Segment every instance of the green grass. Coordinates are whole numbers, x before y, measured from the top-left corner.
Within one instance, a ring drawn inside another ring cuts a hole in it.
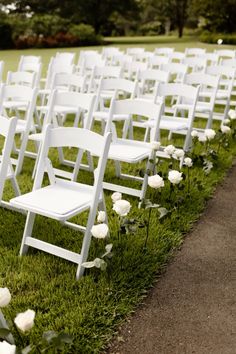
[[[0,286],[8,286],[12,294],[12,301],[5,314],[13,316],[17,313],[30,308],[35,310],[37,314],[34,328],[29,335],[32,341],[37,341],[43,331],[49,330],[64,331],[71,333],[74,339],[74,344],[70,350],[66,349],[64,353],[97,353],[101,352],[120,324],[135,308],[142,300],[175,250],[180,246],[184,239],[184,235],[190,230],[203,211],[207,199],[211,197],[216,185],[222,180],[226,172],[231,165],[233,156],[236,152],[236,143],[231,143],[230,152],[221,151],[218,164],[207,177],[201,168],[194,166],[192,174],[202,182],[204,187],[201,194],[194,185],[189,196],[185,199],[178,212],[174,213],[160,224],[157,212],[153,211],[150,228],[150,236],[147,249],[143,249],[145,234],[144,229],[139,229],[135,235],[123,235],[119,242],[117,238],[117,219],[112,210],[110,194],[106,192],[106,201],[109,217],[109,225],[111,233],[109,242],[114,244],[114,255],[111,262],[111,278],[109,283],[106,271],[102,273],[88,272],[79,282],[75,281],[76,266],[63,260],[32,249],[30,249],[28,255],[21,258],[18,255],[26,216],[0,208]],[[37,217],[34,232],[40,238],[75,251],[80,251],[81,237],[77,232],[61,226],[58,222],[41,217]],[[23,193],[31,190],[32,186],[31,174],[33,169],[34,161],[25,158],[23,173],[18,178],[21,189]],[[1,59],[7,59],[7,69],[14,69],[20,53],[15,51],[1,52]],[[133,205],[129,216],[143,220],[146,216],[143,210],[138,209],[138,200],[131,197],[125,197]],[[90,261],[103,252],[104,243],[93,240],[91,246],[89,257]],[[168,208],[169,186],[167,182],[158,203]],[[45,63],[56,50],[35,50],[24,53],[40,53]],[[115,180],[113,163],[109,162],[106,171],[106,180]],[[11,188],[7,182],[4,197],[8,199],[13,196]],[[83,172],[79,178],[90,183],[92,179],[89,173]],[[57,154],[54,150],[51,155],[53,162],[57,165]],[[75,221],[85,222],[87,215],[83,215]],[[167,162],[160,166],[163,171],[168,169]],[[74,150],[68,150],[67,155],[75,156]],[[143,165],[131,169],[137,173]],[[186,197],[186,189],[180,193]],[[180,144],[180,140],[176,139],[173,143]],[[125,170],[130,170],[130,166],[124,166]],[[148,191],[149,196],[153,196],[152,191]],[[134,186],[130,181],[125,184]],[[197,46],[198,42],[191,45]]]

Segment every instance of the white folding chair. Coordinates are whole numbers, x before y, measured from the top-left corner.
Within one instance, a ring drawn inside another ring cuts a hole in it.
[[[200,48],[186,48],[185,50],[185,54],[186,58],[188,56],[201,56],[205,54],[206,53],[206,49]]]
[[[174,51],[174,48],[168,47],[158,47],[160,48],[155,48],[154,50],[154,54],[156,55],[160,55],[169,57]]]
[[[121,78],[110,78],[108,79],[101,79],[97,92],[97,96],[95,106],[95,110],[93,114],[94,120],[99,120],[102,124],[102,131],[104,131],[104,127],[105,123],[109,116],[109,107],[106,106],[105,103],[107,99],[111,100],[113,98],[119,99],[121,97],[134,99],[138,93],[138,84],[137,80],[133,81]],[[123,132],[123,137],[126,137],[129,131],[129,137],[132,138],[133,133],[132,124],[132,120],[130,120],[130,116],[125,114],[119,115],[113,114],[113,121],[124,121]]]
[[[184,83],[190,85],[196,86],[200,85],[199,95],[195,110],[195,116],[207,119],[207,123],[206,127],[207,129],[211,128],[212,124],[213,114],[215,105],[216,97],[217,92],[219,85],[220,76],[215,76],[203,73],[192,73],[185,76]]]
[[[154,55],[156,56],[151,56],[148,60],[148,67],[151,69],[161,69],[162,65],[168,64],[170,62],[170,58],[168,56]]]
[[[236,76],[236,68],[232,68],[227,66],[219,65],[214,65],[212,66],[208,66],[206,69],[206,73],[211,75],[220,76],[219,89],[217,90],[216,99],[216,104],[222,106],[224,111],[222,112],[214,112],[213,119],[219,120],[223,120],[227,118],[228,112],[230,108],[231,101],[231,97],[233,89],[234,80]]]
[[[50,98],[49,103],[44,122],[43,129],[49,124],[53,124],[54,128],[61,126],[64,122],[63,118],[65,114],[72,114],[75,116],[76,126],[78,126],[80,117],[82,122],[82,127],[85,128],[90,129],[92,124],[93,114],[96,98],[95,94],[90,94],[77,92],[67,91],[54,90]],[[69,160],[65,159],[62,148],[58,148],[59,159],[60,163],[67,166],[74,167],[74,162]],[[42,133],[37,133],[29,136],[29,139],[34,141],[41,146],[43,135]],[[62,176],[66,178],[71,179],[71,172],[60,170],[62,169],[58,169],[54,171],[57,175]],[[90,156],[88,154],[88,159],[89,165],[80,165],[85,169],[92,171],[93,169],[93,162]],[[38,163],[39,156],[38,154],[34,169],[33,176],[35,175],[36,170]]]
[[[196,105],[198,100],[199,94],[200,86],[196,87],[184,84],[172,83],[159,83],[157,90],[157,96],[164,101],[166,101],[166,98],[170,98],[175,97],[176,103],[171,108],[171,110],[165,108],[165,114],[161,118],[160,129],[167,130],[169,131],[169,138],[171,138],[173,132],[174,133],[186,136],[184,142],[183,150],[188,151],[191,144],[191,133],[193,125],[195,114]]]
[[[120,78],[122,77],[123,69],[121,66],[108,66],[107,65],[100,67],[96,66],[93,68],[91,76],[89,80],[88,88],[88,92],[94,92],[96,93],[98,89],[99,83],[102,77],[103,78]],[[108,93],[108,98],[111,97]]]
[[[36,73],[34,72],[18,71],[16,72],[8,71],[7,76],[6,84],[9,85],[21,85],[31,87],[31,88],[36,87],[37,82],[36,81]]]
[[[141,47],[129,47],[131,48],[127,48],[126,52],[127,54],[132,56],[137,54],[142,53],[145,51],[145,48]]]
[[[113,122],[115,116],[131,116],[136,115],[143,116],[154,121],[155,123],[151,133],[151,140],[157,140],[158,133],[161,114],[163,109],[163,105],[156,104],[148,101],[128,99],[130,100],[115,100],[113,99],[110,106],[109,115],[106,125],[105,134],[109,131],[111,131],[113,136],[111,145],[109,151],[108,158],[115,161],[116,173],[116,177],[123,179],[138,181],[141,183],[141,189],[127,187],[112,183],[104,182],[103,185],[104,188],[112,191],[118,191],[122,193],[139,197],[141,201],[145,196],[147,185],[147,175],[145,174],[144,178],[122,173],[120,163],[122,162],[130,164],[137,164],[146,161],[146,169],[150,169],[151,165],[150,159],[154,158],[151,144],[142,141],[126,139],[117,137],[116,130]],[[77,174],[76,168],[75,168],[73,180],[76,180]]]
[[[161,70],[163,70],[169,72],[171,76],[170,80],[177,83],[182,83],[184,79],[184,77],[188,72],[188,66],[184,64],[180,63],[172,63],[174,62],[166,64],[161,65]]]
[[[19,149],[15,148],[14,150],[18,155],[18,159],[12,159],[13,163],[16,167],[15,171],[17,176],[21,172],[23,164],[24,158],[26,156],[35,158],[37,156],[35,154],[26,150],[28,138],[30,132],[36,132],[35,124],[33,115],[35,110],[38,89],[20,85],[3,85],[1,90],[0,107],[0,114],[8,117],[8,111],[14,111],[18,118],[16,130],[16,134],[20,134],[21,136],[20,146]],[[19,110],[22,110],[22,113],[20,114]]]
[[[175,51],[169,55],[169,62],[171,63],[173,62],[182,63],[182,62],[185,57],[185,53],[176,51]]]
[[[219,61],[219,55],[216,53],[205,53],[201,55],[200,54],[200,58],[203,58],[207,60],[207,65],[217,65]]]
[[[141,70],[146,70],[148,67],[148,63],[146,63],[138,61],[131,61],[133,62],[124,63],[123,68],[123,77],[129,80],[134,80],[136,76],[138,71]]]
[[[207,64],[207,59],[198,56],[194,57],[190,57],[192,56],[188,57],[187,57],[182,60],[182,63],[188,66],[191,70],[191,72],[204,72],[206,68]]]
[[[10,203],[15,207],[27,211],[27,217],[20,251],[20,255],[27,253],[28,247],[32,247],[60,257],[75,263],[78,265],[76,276],[77,279],[83,275],[84,269],[82,265],[87,259],[91,240],[91,229],[95,222],[97,209],[105,210],[105,205],[102,187],[103,178],[112,134],[108,133],[104,137],[85,129],[75,128],[58,128],[52,129],[51,126],[47,126],[44,132],[43,142],[36,175],[32,192],[23,195],[15,198],[11,199]],[[94,185],[89,185],[65,180],[61,178],[56,178],[50,161],[47,156],[50,148],[57,148],[60,147],[72,147],[77,148],[81,151],[87,151],[99,157],[98,166],[94,178]],[[65,225],[77,231],[84,233],[81,251],[80,253],[70,251],[41,240],[35,237],[32,233],[36,215],[38,214],[56,220]],[[89,211],[86,227],[67,221],[86,210]],[[51,183],[45,187],[41,186],[46,168]]]
[[[75,53],[73,52],[57,52],[55,57],[61,61],[63,61],[64,65],[73,65],[74,63],[75,57]]]
[[[219,49],[214,51],[219,57],[220,58],[226,58],[235,59],[236,57],[236,50],[230,49]]]
[[[138,80],[139,84],[139,91],[138,98],[148,99],[153,101],[154,102],[156,94],[155,93],[157,85],[160,82],[165,82],[165,83],[169,82],[170,76],[169,72],[163,70],[153,69],[146,69],[148,70],[139,71],[137,74],[136,79]]]
[[[9,202],[3,200],[3,193],[6,180],[10,181],[14,190],[15,196],[20,196],[20,191],[13,167],[11,161],[11,154],[13,147],[16,128],[17,118],[13,117],[9,119],[2,116],[0,116],[0,135],[4,138],[4,142],[2,150],[2,154],[0,156],[0,205],[9,209],[12,209]]]
[[[41,57],[39,56],[21,56],[17,70],[18,71],[31,72],[36,74],[36,81],[35,85],[38,86],[40,85],[40,81],[42,72],[42,66]]]

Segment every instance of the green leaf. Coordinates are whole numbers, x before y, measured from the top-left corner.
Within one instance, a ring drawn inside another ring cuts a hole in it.
[[[6,338],[11,332],[9,329],[5,328],[0,328],[0,338],[5,339],[6,339]]]
[[[162,207],[160,207],[159,209],[158,207],[158,211],[160,214],[159,219],[161,219],[166,216],[169,212],[166,208]]]
[[[48,343],[51,343],[52,340],[58,336],[58,335],[55,331],[51,330],[50,331],[44,332],[42,336],[44,340],[45,339]]]

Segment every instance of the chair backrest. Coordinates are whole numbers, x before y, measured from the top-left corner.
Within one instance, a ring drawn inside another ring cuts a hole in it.
[[[79,74],[82,75],[91,74],[91,72],[95,66],[97,66],[101,67],[106,65],[106,61],[103,59],[101,55],[97,53],[98,54],[87,54],[83,55],[81,62],[78,69],[79,69]]]
[[[136,76],[138,71],[141,70],[146,70],[148,66],[147,63],[142,62],[138,61],[133,61],[129,63],[125,63],[123,66],[124,71],[127,72],[126,76],[128,79],[132,79]]]
[[[77,111],[81,110],[87,112],[86,119],[84,123],[84,128],[90,129],[92,122],[92,116],[96,99],[96,95],[92,94],[78,92],[66,91],[62,91],[55,89],[49,99],[49,107],[46,116],[45,120],[44,127],[49,124],[54,123],[54,127],[58,125],[54,119],[54,110],[55,106],[72,107]]]
[[[113,115],[117,115],[140,116],[144,117],[155,122],[153,130],[151,136],[151,140],[157,140],[159,133],[159,128],[161,116],[163,112],[164,107],[162,103],[159,104],[148,101],[145,101],[141,99],[135,99],[117,100],[113,99],[110,106],[109,115],[105,131],[106,132],[113,131],[113,140],[117,139],[116,138],[116,134],[112,128]]]
[[[211,75],[220,75],[229,79],[233,79],[235,76],[235,69],[231,67],[220,65],[211,65],[213,66],[208,66],[206,69],[206,73],[210,74]]]
[[[100,58],[101,58],[101,54],[99,54],[97,50],[80,50],[79,55],[78,61],[77,65],[80,66],[82,63],[84,56],[89,55],[96,55]]]
[[[182,63],[188,66],[193,70],[191,71],[204,71],[207,65],[207,59],[198,56],[190,57],[192,56],[188,57],[187,57],[182,60]]]
[[[131,48],[127,48],[126,52],[127,54],[132,56],[137,54],[142,53],[145,51],[145,48],[141,47],[129,47]]]
[[[185,57],[185,53],[176,51],[175,51],[169,55],[169,61],[172,62],[177,62],[181,63]]]
[[[41,56],[32,56],[30,55],[26,56],[22,55],[20,58],[20,60],[18,66],[18,71],[25,71],[24,66],[27,65],[33,65],[41,63],[42,59],[41,61]]]
[[[220,61],[220,65],[227,66],[234,68],[236,68],[236,58],[230,59],[225,59],[221,58]]]
[[[92,92],[97,90],[98,82],[101,78],[120,78],[122,77],[123,69],[121,66],[106,66],[108,65],[100,67],[96,66],[93,68],[89,84],[88,92]]]
[[[81,92],[85,92],[86,90],[86,76],[81,76],[76,74],[62,73],[56,73],[53,78],[52,84],[52,88],[55,89],[60,87],[60,88],[71,91]]]
[[[72,65],[74,63],[75,57],[75,53],[71,52],[57,52],[55,57],[60,60],[64,62],[65,65]]]
[[[139,87],[141,95],[146,93],[144,92],[148,92],[152,89],[160,82],[165,82],[165,83],[169,82],[170,75],[169,72],[161,70],[155,69],[146,69],[148,70],[140,71],[138,72],[136,78],[140,83]]]
[[[155,48],[154,53],[156,55],[161,55],[168,56],[174,52],[174,48],[168,47],[161,47],[159,48]]]
[[[205,58],[207,60],[207,64],[210,65],[217,65],[219,61],[219,55],[216,53],[205,53],[201,55],[200,54],[200,58]]]
[[[51,58],[48,68],[47,73],[45,88],[50,89],[52,88],[52,81],[55,74],[60,73],[65,73],[72,74],[75,70],[75,66],[70,64],[66,64],[61,61],[60,58]]]
[[[138,92],[138,81],[136,80],[135,82],[133,81],[121,78],[109,78],[107,79],[101,79],[100,82],[97,93],[97,97],[95,107],[97,109],[101,100],[101,96],[104,90],[105,92],[110,91],[112,95],[113,98],[117,98],[117,94],[122,92],[124,95],[129,94],[130,94],[130,98],[134,98],[137,96]]]
[[[199,100],[204,102],[208,97],[208,100],[212,109],[214,108],[215,100],[217,91],[219,86],[220,76],[215,76],[204,73],[190,73],[192,74],[185,75],[184,82],[185,84],[190,85],[196,86],[200,85]],[[201,94],[202,90],[206,95],[206,92],[209,92],[209,96],[204,95],[203,99],[201,98]]]
[[[171,80],[175,80],[179,82],[183,82],[184,78],[184,77],[188,72],[188,66],[184,64],[180,63],[171,63],[167,64],[161,65],[161,69],[170,73],[171,77]]]
[[[156,55],[151,57],[150,57],[148,61],[148,66],[153,69],[156,68],[154,69],[159,68],[157,69],[161,68],[161,66],[169,63],[170,62],[170,58],[167,56]]]
[[[218,49],[220,50],[215,50],[215,53],[219,55],[219,57],[229,58],[233,59],[236,58],[236,50],[226,49],[220,49],[222,50]]]
[[[31,87],[31,88],[36,86],[37,82],[36,81],[36,73],[34,72],[29,72],[21,71],[13,72],[9,71],[7,74],[7,78],[6,83],[8,85],[22,85]]]
[[[53,130],[51,125],[47,125],[44,132],[42,147],[40,153],[38,166],[34,183],[33,190],[39,189],[42,185],[45,169],[47,170],[51,169],[48,173],[51,184],[56,182],[49,160],[48,162],[48,153],[50,148],[67,147],[72,147],[80,149],[79,150],[80,159],[76,163],[80,165],[84,150],[99,157],[96,172],[94,175],[94,182],[93,199],[91,203],[91,207],[98,202],[98,199],[102,191],[102,185],[106,164],[109,149],[111,141],[111,133],[108,133],[103,136],[86,129],[76,128],[54,128]],[[78,165],[76,165],[77,169]]]
[[[102,58],[106,60],[111,60],[114,55],[117,55],[122,54],[122,53],[118,47],[103,47],[102,52]]]
[[[40,78],[41,80],[42,68],[42,63],[41,61],[35,62],[33,61],[31,62],[27,60],[25,61],[21,61],[23,62],[19,64],[17,71],[21,71],[28,72],[36,73],[36,86],[39,86]]]
[[[119,55],[114,55],[112,58],[111,65],[116,66],[116,65],[121,66],[125,65],[124,64],[132,62],[133,58],[131,55],[125,54],[117,54]]]
[[[137,61],[144,62],[148,62],[149,58],[152,58],[150,57],[154,56],[153,52],[145,51],[141,53],[136,53],[138,54],[134,55],[134,60]]]
[[[186,48],[185,51],[185,55],[188,56],[201,56],[205,54],[206,50],[207,49],[199,48]]]

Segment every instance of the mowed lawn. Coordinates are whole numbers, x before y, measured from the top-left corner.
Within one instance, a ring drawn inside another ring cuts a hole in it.
[[[35,325],[28,338],[36,343],[44,331],[49,330],[64,331],[70,333],[73,337],[73,345],[70,349],[66,348],[64,353],[98,353],[102,351],[120,324],[135,308],[141,301],[174,251],[182,244],[185,234],[189,231],[204,209],[206,201],[212,194],[217,183],[221,181],[231,164],[236,151],[236,144],[232,143],[229,152],[221,150],[218,164],[207,177],[200,167],[193,167],[193,175],[204,185],[201,194],[193,184],[190,190],[190,196],[186,198],[186,189],[180,193],[185,198],[182,206],[160,224],[158,211],[153,210],[150,228],[150,235],[147,248],[143,248],[145,240],[145,229],[141,228],[133,235],[122,235],[119,240],[117,236],[118,220],[112,209],[110,193],[106,192],[106,201],[109,220],[110,238],[106,243],[113,243],[113,256],[109,265],[109,273],[90,271],[79,281],[75,280],[76,265],[35,250],[30,249],[28,255],[21,258],[18,255],[25,222],[25,215],[0,208],[0,287],[8,287],[13,295],[11,304],[4,313],[11,316],[30,308],[36,311]],[[40,239],[46,240],[74,251],[80,251],[81,235],[74,231],[63,226],[55,221],[41,217],[37,217],[34,232]],[[64,49],[41,49],[18,51],[0,51],[0,60],[4,60],[6,64],[5,70],[16,70],[20,55],[41,55],[43,61],[45,74],[50,57],[58,51],[73,51],[77,53],[84,48],[68,48]],[[202,47],[212,51],[219,46],[207,45],[192,41],[188,37],[178,42],[175,37],[172,42],[162,40],[161,43],[132,44],[132,46],[144,46],[148,50],[152,50],[158,46],[172,46],[178,50],[183,50],[187,47]],[[26,157],[23,168],[23,172],[18,179],[22,193],[30,191],[32,187],[32,180],[31,176],[34,164],[33,160]],[[147,211],[138,208],[138,199],[124,196],[132,205],[130,217],[143,221],[147,218]],[[90,261],[104,252],[104,242],[92,241],[89,257]],[[157,202],[168,209],[171,209],[168,200],[170,192],[168,182]],[[105,180],[114,180],[114,164],[109,161],[106,171]],[[92,182],[92,175],[83,171],[79,177],[80,181]],[[124,170],[138,174],[143,165],[132,167],[124,165]],[[11,187],[7,182],[4,198],[8,199],[14,196]],[[57,152],[53,151],[51,155],[53,163],[58,164]],[[85,214],[75,220],[83,223],[87,220]],[[75,157],[75,150],[67,150],[68,157]],[[164,163],[160,166],[162,171],[167,171],[168,163]],[[138,185],[123,180],[121,183],[131,186]],[[181,139],[174,139],[173,144],[181,145]],[[119,44],[120,49],[124,49],[131,45]],[[153,192],[148,190],[148,196],[152,198]],[[142,133],[136,131],[137,136],[142,137]],[[89,49],[101,49],[98,47],[89,47]],[[225,49],[231,46],[220,46]],[[166,143],[165,135],[162,142]],[[69,118],[67,124],[72,124]],[[29,144],[29,149],[34,148]]]

